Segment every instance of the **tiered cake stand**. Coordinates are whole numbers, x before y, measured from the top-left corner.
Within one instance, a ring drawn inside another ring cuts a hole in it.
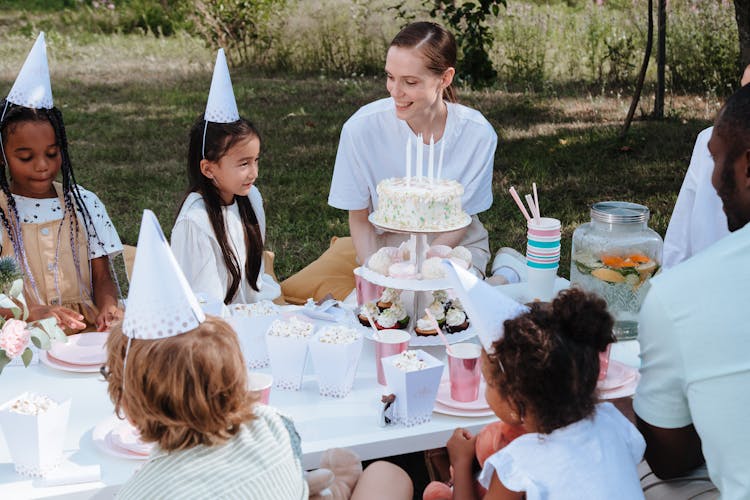
[[[414,292],[414,300],[409,327],[411,337],[410,346],[424,346],[443,345],[439,335],[429,336],[417,336],[413,331],[418,319],[424,316],[425,306],[421,292],[449,289],[453,287],[447,279],[400,279],[382,275],[373,271],[364,265],[353,270],[355,274],[378,286]],[[428,235],[458,230],[466,227],[471,223],[471,219],[468,215],[465,222],[458,226],[447,228],[441,231],[424,230],[408,231],[382,225],[374,220],[374,214],[370,214],[369,219],[373,226],[383,231],[401,234],[409,234],[414,244],[414,253],[413,260],[417,273],[421,270],[428,248],[427,239]],[[469,317],[470,326],[466,330],[446,335],[449,343],[461,342],[477,335]]]

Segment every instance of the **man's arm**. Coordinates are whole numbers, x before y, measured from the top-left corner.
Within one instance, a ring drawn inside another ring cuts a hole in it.
[[[692,470],[705,462],[702,452],[700,438],[692,424],[681,428],[669,429],[654,426],[646,422],[636,415],[636,425],[646,441],[645,458],[654,474],[661,479],[669,479],[685,475]]]
[[[670,288],[663,289],[654,281],[641,307],[639,319],[639,335],[641,364],[640,371],[641,376],[633,402],[637,427],[646,441],[645,457],[653,472],[663,480],[683,475],[704,462],[700,439],[693,424],[690,408],[685,389],[686,383],[679,330],[669,312],[671,308]],[[677,268],[666,272],[680,272]]]

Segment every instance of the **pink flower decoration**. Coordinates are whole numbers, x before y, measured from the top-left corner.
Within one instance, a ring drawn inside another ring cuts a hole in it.
[[[15,358],[24,352],[29,343],[30,337],[30,332],[26,329],[27,323],[23,321],[15,319],[8,319],[0,330],[0,349],[4,350],[7,356],[11,359]]]

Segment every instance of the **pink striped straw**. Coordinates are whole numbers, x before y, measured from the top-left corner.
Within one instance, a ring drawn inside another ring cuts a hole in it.
[[[513,186],[510,186],[509,192],[513,198],[515,202],[521,211],[527,221],[529,221],[531,218],[528,213],[517,192]]]
[[[539,219],[541,218],[541,214],[538,196],[537,190],[537,186],[535,182],[533,182],[532,185],[534,202],[536,206],[537,214]],[[537,224],[541,224],[541,220],[537,220]]]
[[[436,331],[444,343],[446,347],[446,353],[450,354],[450,345],[446,337],[443,333],[437,322],[428,307],[427,309],[426,307],[425,312],[427,316],[431,322],[433,327]]]
[[[533,217],[535,221],[535,223],[538,223],[539,216],[537,208],[531,195],[526,193],[525,197],[526,201],[528,204]]]

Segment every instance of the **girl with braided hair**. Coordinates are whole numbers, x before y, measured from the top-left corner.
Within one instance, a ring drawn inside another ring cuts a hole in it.
[[[601,298],[574,288],[564,291],[551,303],[533,303],[528,312],[504,322],[502,337],[494,342],[490,353],[484,353],[482,369],[487,382],[486,399],[494,413],[505,423],[522,427],[525,433],[486,459],[477,481],[488,490],[485,499],[612,498],[644,498],[636,466],[642,459],[646,443],[634,426],[610,403],[599,403],[596,391],[599,368],[599,356],[613,340],[612,332],[613,320]],[[454,498],[475,498],[472,472],[476,438],[464,429],[457,429],[447,444],[454,475]]]
[[[110,259],[122,250],[122,245],[103,204],[96,195],[77,185],[68,152],[67,139],[62,114],[52,103],[43,32],[30,53],[8,97],[0,103],[0,220],[0,256],[14,256],[24,272],[24,296],[32,319],[54,316],[68,333],[89,329],[105,330],[120,317],[119,292]],[[0,314],[8,315],[9,311],[0,310]]]

